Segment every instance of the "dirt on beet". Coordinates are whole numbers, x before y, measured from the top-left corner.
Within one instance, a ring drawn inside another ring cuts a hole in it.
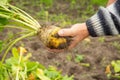
[[[76,47],[71,50],[67,50],[64,52],[56,53],[58,52],[51,52],[47,50],[47,49],[37,37],[31,37],[33,38],[23,40],[16,44],[15,46],[19,47],[21,43],[25,45],[25,47],[28,51],[32,53],[32,57],[31,60],[39,62],[47,67],[49,66],[47,65],[52,65],[57,67],[59,71],[60,70],[61,70],[63,75],[67,75],[66,74],[70,75],[74,75],[74,80],[108,80],[108,79],[105,73],[106,66],[110,64],[112,60],[116,60],[120,59],[120,50],[114,44],[114,42],[117,42],[118,45],[120,45],[120,38],[116,36],[111,36],[113,37],[104,37],[103,39],[98,37],[96,38],[90,37],[86,40],[81,41]],[[78,17],[75,13],[77,13],[78,12],[73,12],[77,10],[72,10],[72,12],[71,12],[67,10],[69,7],[66,1],[66,3],[65,4],[63,0],[59,0],[58,2],[58,6],[61,6],[61,9],[58,10],[56,6],[54,9],[50,9],[50,11],[49,11],[51,14],[55,12],[58,13],[62,11],[63,12],[66,14],[73,16],[72,18],[74,19]],[[84,57],[84,59],[79,63],[75,62],[76,55],[83,55]],[[91,65],[89,66],[81,65],[81,63],[87,63]],[[5,35],[6,34],[0,34],[0,39],[2,39]],[[37,12],[37,8],[35,7],[30,9],[35,9]],[[10,30],[7,30],[3,31],[7,33]],[[27,7],[29,7],[29,5],[24,5]],[[82,11],[84,9],[83,7]],[[84,3],[87,4],[89,3]],[[79,14],[80,15],[83,13]],[[113,78],[112,80],[114,80]]]

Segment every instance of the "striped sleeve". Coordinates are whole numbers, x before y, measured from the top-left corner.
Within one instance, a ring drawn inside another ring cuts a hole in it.
[[[120,0],[117,0],[117,1],[106,8],[102,7],[100,7],[98,12],[89,19],[86,21],[86,24],[90,35],[94,37],[108,35],[116,35],[120,34]]]

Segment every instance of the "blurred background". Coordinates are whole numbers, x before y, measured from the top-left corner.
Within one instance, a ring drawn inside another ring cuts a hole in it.
[[[105,6],[107,2],[107,0],[8,0],[14,5],[15,5],[20,8],[26,11],[39,21],[41,24],[46,23],[51,23],[59,25],[62,27],[69,26],[75,23],[80,23],[85,21],[97,11],[99,6]]]

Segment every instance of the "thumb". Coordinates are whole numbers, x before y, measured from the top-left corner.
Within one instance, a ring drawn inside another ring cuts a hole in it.
[[[72,36],[72,32],[71,28],[67,29],[62,29],[58,31],[58,34],[61,36]]]

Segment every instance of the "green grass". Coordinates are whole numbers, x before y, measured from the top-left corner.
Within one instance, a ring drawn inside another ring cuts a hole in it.
[[[91,4],[95,5],[104,6],[105,6],[108,0],[91,0]]]

